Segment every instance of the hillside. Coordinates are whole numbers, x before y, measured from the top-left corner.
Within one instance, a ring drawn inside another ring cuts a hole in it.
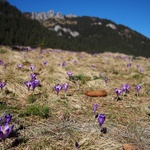
[[[7,2],[0,2],[0,33],[1,31],[0,40],[0,44],[5,45],[17,45],[37,47],[41,46],[42,47],[48,47],[60,49],[64,49],[72,51],[79,51],[77,52],[84,51],[90,53],[114,52],[119,52],[131,55],[138,56],[150,57],[150,39],[127,27],[123,25],[116,24],[116,23],[110,20],[93,17],[85,16],[79,17],[70,15],[66,16],[62,16],[61,13],[53,14],[53,12],[49,12],[49,18],[47,18],[45,13],[40,14],[29,13],[31,12],[24,13],[20,12],[16,7],[12,6]]]
[[[149,150],[150,138],[150,128],[149,124],[150,118],[150,103],[149,99],[150,95],[150,60],[143,57],[139,57],[135,59],[127,55],[119,53],[102,53],[93,55],[83,52],[74,52],[49,48],[43,49],[41,54],[40,49],[30,49],[30,51],[20,51],[22,52],[13,51],[8,47],[0,46],[0,84],[1,88],[0,97],[0,106],[1,126],[3,123],[4,115],[9,114],[13,116],[10,122],[9,121],[10,126],[14,125],[13,130],[5,140],[5,149],[12,150],[55,150],[72,150],[78,148],[84,150],[98,150],[102,149],[109,150],[121,150],[126,147],[133,147],[137,150]],[[108,94],[103,97],[91,97],[86,95],[87,91],[100,91],[103,90]],[[106,117],[101,127],[98,121],[98,116],[103,113]],[[0,137],[3,137],[2,134],[6,134],[5,129],[0,127],[1,132]],[[59,93],[54,87],[58,85],[64,87],[59,89]],[[127,91],[123,88],[126,83],[129,87]],[[64,84],[69,84],[66,93]],[[117,96],[116,88],[122,92]],[[3,143],[0,139],[0,148],[3,147]],[[69,72],[73,73],[69,78]],[[92,106],[98,105],[97,109]],[[137,91],[137,86],[140,87]]]

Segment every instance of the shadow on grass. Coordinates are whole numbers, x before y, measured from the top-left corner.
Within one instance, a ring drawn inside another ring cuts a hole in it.
[[[11,147],[17,147],[19,145],[23,143],[27,143],[28,139],[27,139],[23,137],[21,138],[17,138],[12,142]]]

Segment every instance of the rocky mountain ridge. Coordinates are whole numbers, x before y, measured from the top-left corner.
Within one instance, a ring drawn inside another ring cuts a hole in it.
[[[60,12],[54,13],[54,10],[50,10],[46,13],[47,12],[37,12],[39,13],[33,12],[29,12],[23,13],[25,16],[30,18],[34,20],[38,20],[40,22],[47,28],[50,30],[54,31],[58,33],[57,35],[59,36],[63,36],[62,32],[60,31],[66,32],[64,33],[68,33],[71,35],[69,36],[76,37],[80,35],[81,34],[77,31],[73,31],[69,28],[64,27],[64,25],[68,24],[69,25],[74,24],[72,25],[77,24],[77,21],[73,20],[70,19],[77,18],[79,17],[77,16],[72,14],[64,15]],[[111,23],[107,23],[105,26],[110,28],[114,30],[117,29],[116,24]],[[93,21],[92,23],[91,21],[91,26],[96,25],[101,26],[103,23],[100,21],[94,21],[95,20],[93,16]],[[128,30],[127,28],[126,30]]]
[[[23,14],[31,18],[31,19],[35,19],[39,21],[44,21],[48,19],[64,19],[64,17],[73,18],[74,17],[78,17],[76,15],[70,14],[64,16],[61,12],[57,12],[55,15],[54,10],[50,10],[47,12],[24,12]]]

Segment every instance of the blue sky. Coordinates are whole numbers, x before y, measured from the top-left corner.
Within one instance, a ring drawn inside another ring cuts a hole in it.
[[[73,14],[79,16],[92,16],[111,20],[118,24],[122,24],[150,38],[150,0],[7,0],[9,3],[17,7],[20,11],[25,12],[46,12],[50,10],[54,10],[55,13],[60,12],[64,15],[69,14]]]

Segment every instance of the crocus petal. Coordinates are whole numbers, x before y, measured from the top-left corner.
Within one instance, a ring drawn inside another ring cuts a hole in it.
[[[6,138],[2,131],[0,131],[0,138],[4,140]]]
[[[7,84],[5,82],[0,82],[0,87],[1,89]]]
[[[65,91],[65,93],[68,89],[70,85],[68,84],[70,83],[65,83],[64,85],[63,83],[63,88]]]
[[[0,127],[0,138],[4,140],[6,139],[13,129],[14,127],[14,126],[13,124],[10,128],[8,124],[5,125]]]
[[[36,78],[36,74],[34,73],[32,73],[30,74],[31,80],[35,80]]]
[[[40,81],[38,80],[31,80],[30,83],[31,81],[31,85],[33,90],[39,85]]]
[[[31,86],[31,82],[30,81],[26,81],[24,83],[27,87],[29,92]]]

